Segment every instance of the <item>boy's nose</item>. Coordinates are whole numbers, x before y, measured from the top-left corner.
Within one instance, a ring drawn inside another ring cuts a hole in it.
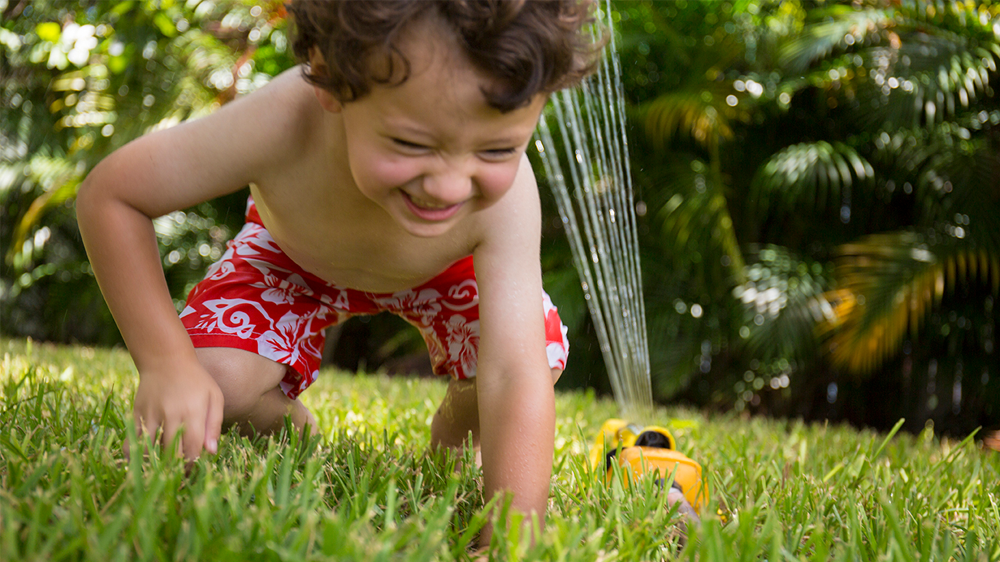
[[[432,199],[434,203],[444,206],[448,206],[464,202],[472,197],[473,187],[472,175],[462,170],[448,169],[424,175],[422,188],[427,197]]]

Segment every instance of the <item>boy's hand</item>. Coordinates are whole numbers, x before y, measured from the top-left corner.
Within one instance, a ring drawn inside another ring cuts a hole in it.
[[[199,363],[178,368],[175,364],[159,369],[146,369],[140,373],[140,381],[136,392],[133,413],[136,425],[137,434],[148,434],[155,437],[158,433],[163,446],[169,446],[175,437],[179,437],[178,450],[190,461],[199,456],[203,448],[214,455],[217,451],[223,418],[224,397],[218,385],[207,371]]]

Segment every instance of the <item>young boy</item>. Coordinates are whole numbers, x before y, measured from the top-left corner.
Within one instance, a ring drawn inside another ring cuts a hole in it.
[[[309,65],[283,73],[265,87],[207,117],[140,138],[106,158],[87,178],[77,200],[79,223],[94,270],[140,374],[133,412],[138,430],[170,442],[176,435],[187,458],[216,450],[221,428],[236,425],[241,431],[274,432],[288,414],[298,429],[316,422],[296,396],[316,378],[325,328],[350,316],[392,310],[418,327],[428,344],[436,373],[452,377],[432,424],[432,445],[459,448],[471,434],[481,449],[486,496],[510,490],[514,508],[544,517],[551,473],[554,425],[553,386],[567,360],[566,331],[542,288],[539,260],[540,213],[537,189],[525,152],[548,93],[576,82],[592,69],[594,49],[581,29],[591,7],[577,0],[512,2],[437,1],[341,2],[310,0],[291,5],[299,33],[294,49]],[[245,227],[191,295],[179,320],[165,284],[151,219],[248,186],[252,186]]]

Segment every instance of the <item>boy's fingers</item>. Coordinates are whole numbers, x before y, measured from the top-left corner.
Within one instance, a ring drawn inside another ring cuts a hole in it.
[[[160,428],[160,421],[154,418],[146,418],[137,412],[133,415],[135,422],[135,432],[140,449],[143,455],[148,454],[148,450],[143,445],[146,436],[155,443],[157,439]],[[131,452],[130,445],[127,438],[123,444],[125,455],[128,459]]]
[[[185,426],[181,428],[181,441],[179,449],[187,460],[192,461],[199,457],[203,449],[204,437],[204,424],[192,423],[190,429]]]
[[[136,437],[139,438],[146,436],[155,441],[156,436],[159,429],[159,421],[147,419],[136,415],[135,418],[135,423]]]
[[[221,394],[212,393],[209,397],[209,402],[206,420],[204,446],[210,453],[215,454],[218,452],[218,441],[220,437],[223,419],[224,399]]]
[[[183,436],[184,426],[176,422],[168,422],[162,426],[161,442],[160,442],[162,450],[169,451],[174,446],[173,452],[177,455],[183,455],[185,451],[183,450],[184,441]]]
[[[145,424],[144,420],[138,412],[134,412],[133,416],[137,438],[145,433]]]

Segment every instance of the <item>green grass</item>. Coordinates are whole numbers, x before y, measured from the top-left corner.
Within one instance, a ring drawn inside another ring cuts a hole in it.
[[[190,470],[169,454],[124,460],[120,446],[129,436],[130,402],[135,383],[135,371],[125,352],[2,340],[0,352],[0,560],[468,560],[478,531],[493,511],[484,504],[476,469],[455,470],[456,457],[428,453],[429,421],[445,388],[441,381],[326,372],[303,399],[318,417],[323,436],[305,441],[293,433],[252,441],[229,434],[222,439],[218,456],[198,460]],[[531,547],[522,532],[498,530],[490,554],[500,560],[990,560],[1000,560],[1000,454],[982,450],[972,438],[959,442],[937,438],[929,428],[920,435],[881,435],[849,428],[703,414],[670,408],[658,412],[658,422],[673,429],[681,450],[702,463],[712,480],[712,504],[702,524],[691,529],[688,548],[678,546],[675,513],[664,507],[661,494],[602,483],[588,471],[585,451],[602,421],[617,414],[613,403],[582,392],[557,394],[557,449],[547,526],[539,542]]]

